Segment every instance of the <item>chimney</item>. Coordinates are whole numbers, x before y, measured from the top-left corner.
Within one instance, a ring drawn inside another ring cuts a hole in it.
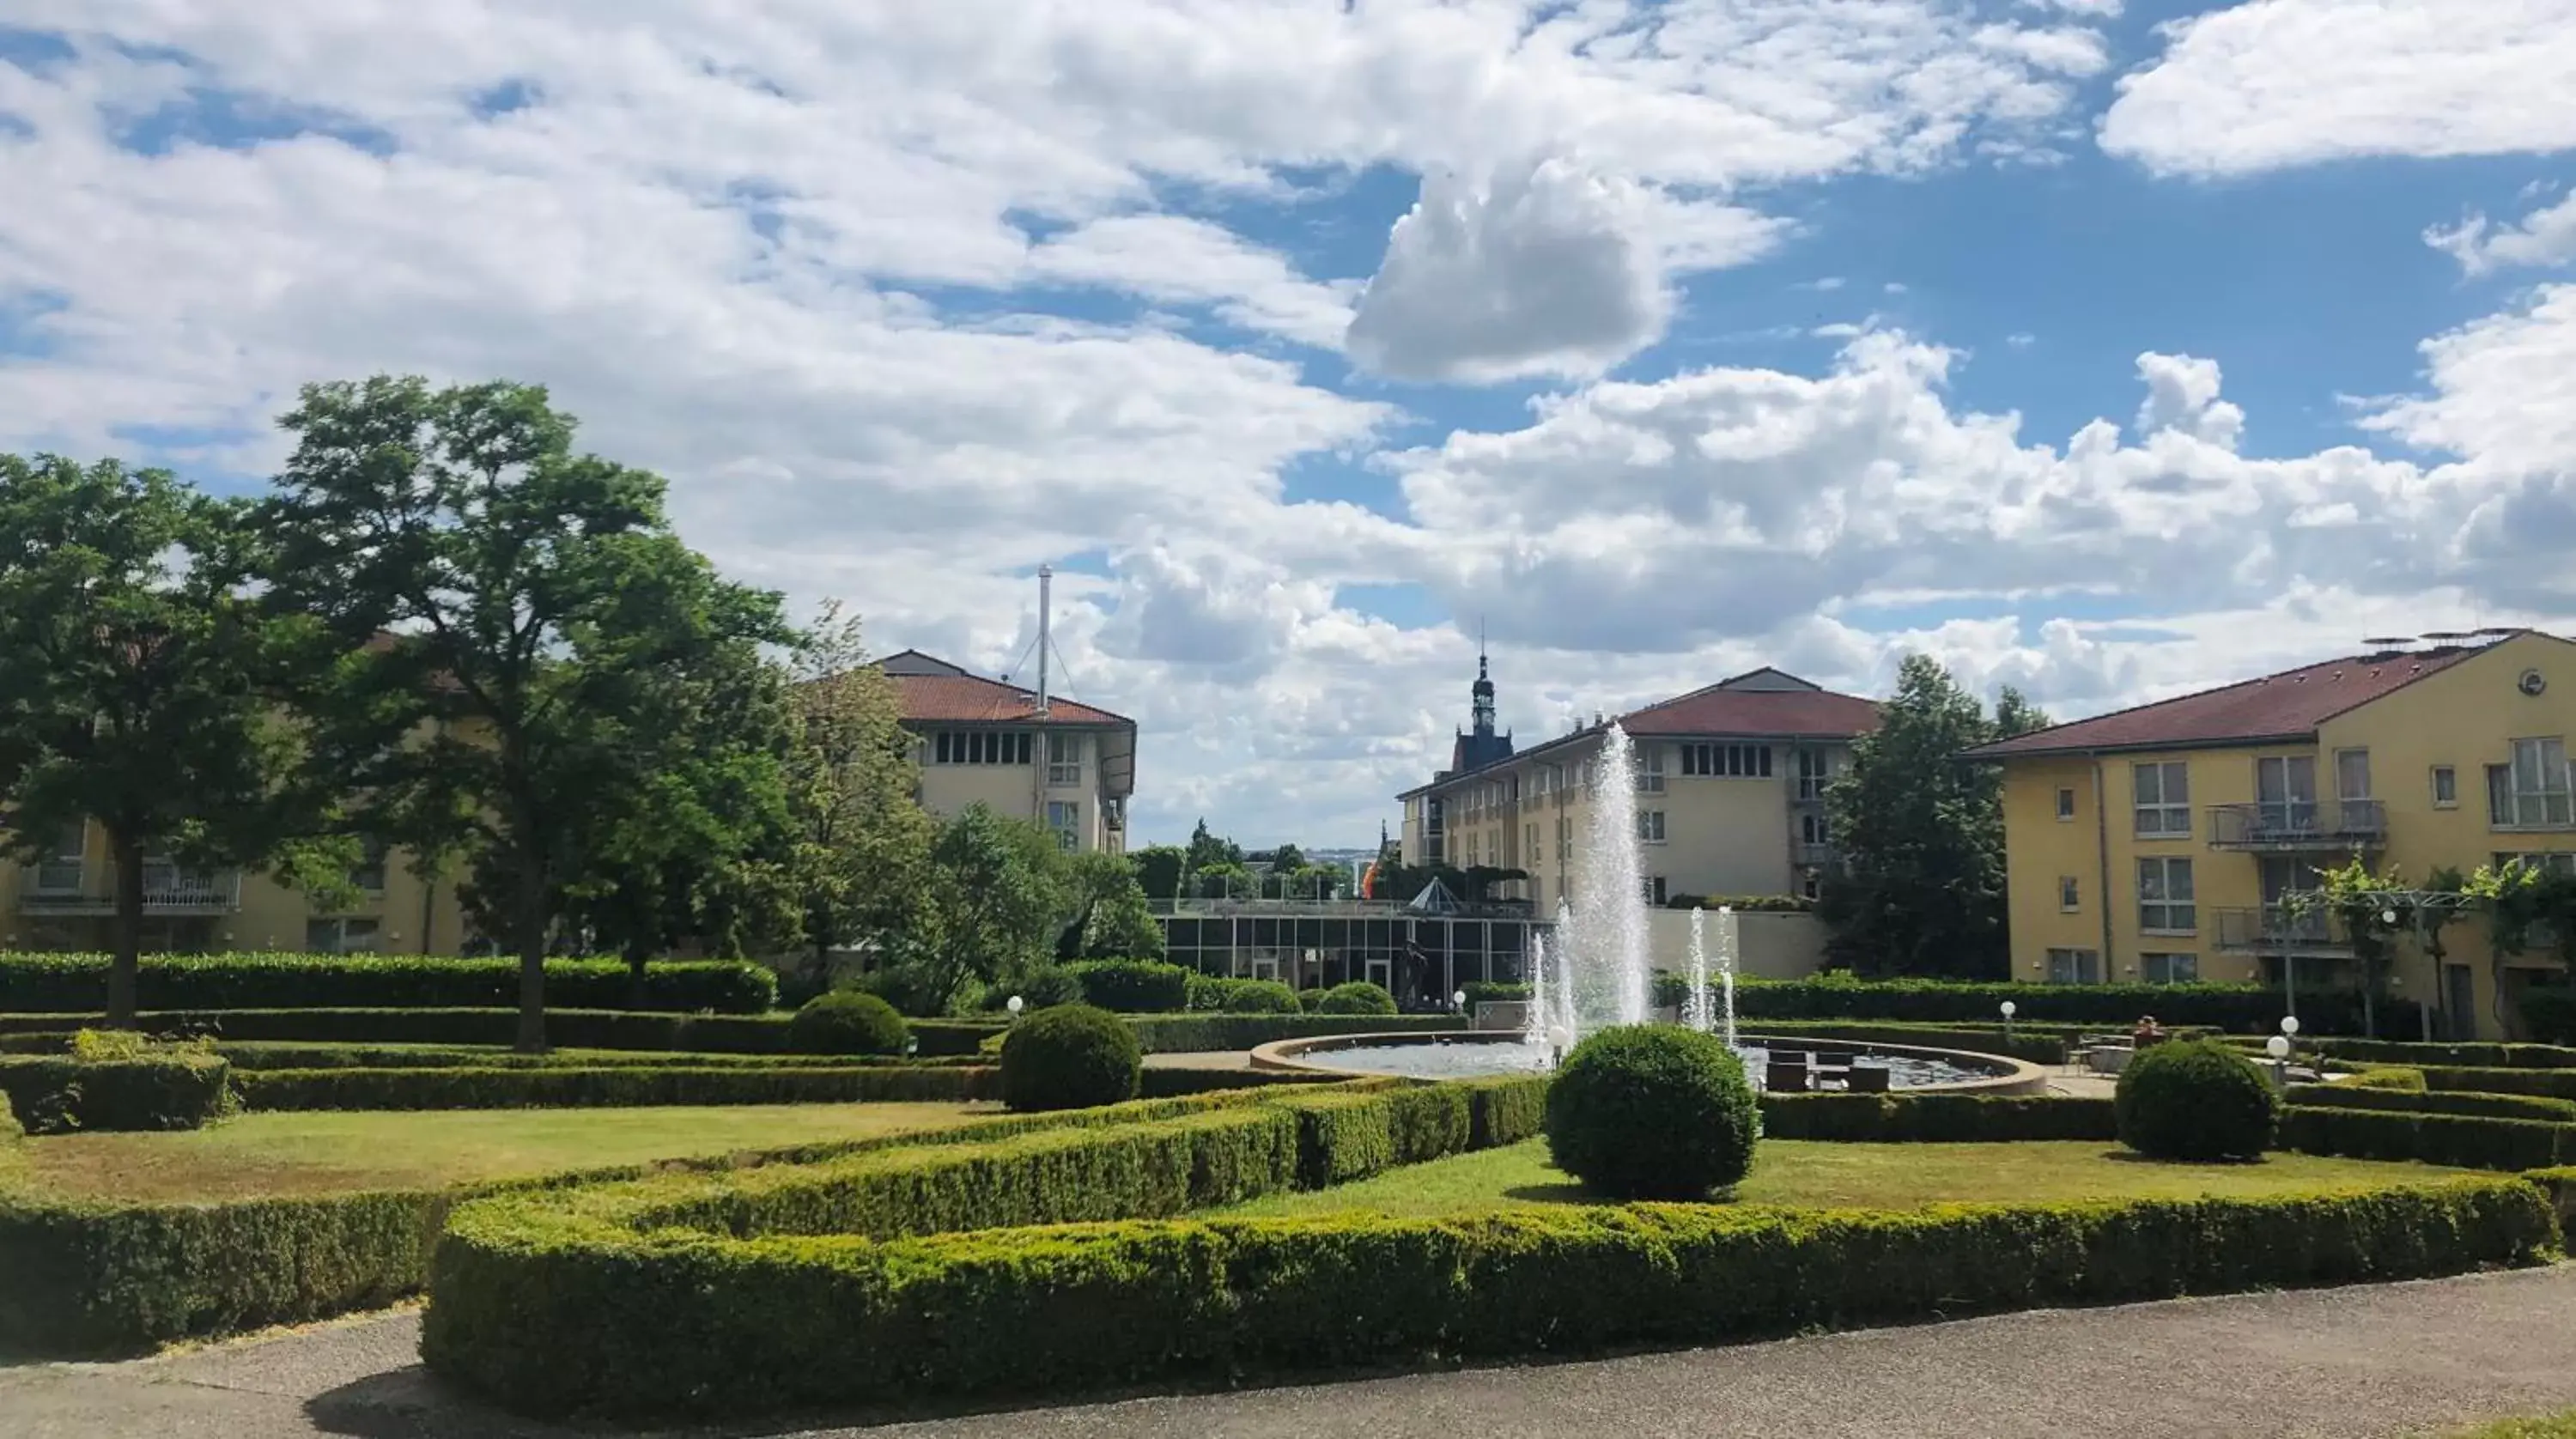
[[[1050,714],[1049,678],[1050,674],[1051,566],[1042,562],[1037,571],[1040,603],[1038,619],[1037,648],[1038,667],[1034,709],[1037,717],[1044,718]]]

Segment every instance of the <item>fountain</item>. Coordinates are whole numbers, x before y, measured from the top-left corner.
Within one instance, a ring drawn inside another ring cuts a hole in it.
[[[1690,914],[1686,980],[1687,986],[1681,1021],[1689,1028],[1700,1033],[1710,1033],[1714,1027],[1710,1000],[1708,964],[1703,931],[1703,911],[1695,906]]]
[[[1721,1033],[1729,1048],[1739,1048],[1736,1005],[1736,978],[1739,950],[1739,924],[1737,915],[1730,905],[1719,908],[1718,971],[1723,1000]],[[1694,911],[1694,942],[1696,948],[1698,912]]]
[[[1633,747],[1624,729],[1614,722],[1606,729],[1590,782],[1591,817],[1580,854],[1576,892],[1570,913],[1562,910],[1554,950],[1573,1011],[1568,1027],[1579,1035],[1608,1025],[1645,1023],[1651,1016],[1651,979],[1647,922],[1637,828]]]

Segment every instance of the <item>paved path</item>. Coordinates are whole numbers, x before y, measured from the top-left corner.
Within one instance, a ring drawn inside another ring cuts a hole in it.
[[[1143,1066],[1151,1068],[1244,1070],[1249,1068],[1249,1050],[1227,1050],[1223,1051],[1191,1051],[1150,1054],[1142,1057]]]
[[[1662,1436],[1759,1436],[1774,1439],[2065,1439],[2069,1436],[2380,1439],[2511,1414],[2576,1407],[2576,1265],[2409,1284],[2012,1315],[1744,1346],[1545,1366],[1499,1368],[942,1419],[873,1431],[916,1439],[1493,1439],[1658,1439]],[[537,1439],[570,1433],[509,1420],[446,1395],[416,1366],[416,1316],[399,1311],[120,1365],[45,1365],[0,1369],[0,1431],[13,1439],[289,1439],[323,1434],[382,1439]]]

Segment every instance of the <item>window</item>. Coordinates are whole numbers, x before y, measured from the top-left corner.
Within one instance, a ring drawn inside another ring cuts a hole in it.
[[[361,859],[351,868],[348,878],[353,887],[370,894],[381,894],[385,888],[387,849],[381,840],[371,838],[364,841]]]
[[[2197,955],[2193,953],[2145,953],[2140,956],[2140,971],[2142,982],[2153,985],[2188,984],[2198,982]]]
[[[2062,822],[2071,822],[2076,816],[2076,792],[2074,788],[2061,786],[2055,790],[2055,818]]]
[[[1052,786],[1078,786],[1082,781],[1082,735],[1069,733],[1048,733],[1047,738],[1048,784]]]
[[[1769,746],[1736,744],[1689,744],[1681,746],[1682,771],[1685,775],[1709,777],[1769,777],[1773,774],[1772,752]]]
[[[1809,812],[1800,814],[1800,833],[1801,843],[1811,845],[1821,845],[1829,842],[1829,821],[1825,815]]]
[[[1666,834],[1665,826],[1666,812],[1659,809],[1637,811],[1637,835],[1641,843],[1658,844],[1665,842]]]
[[[379,947],[379,921],[371,917],[316,918],[308,921],[305,948],[312,953],[337,954],[376,952]]]
[[[1525,863],[1535,865],[1543,861],[1544,857],[1539,837],[1539,828],[1534,821],[1525,826],[1524,844],[1525,848]]]
[[[86,831],[86,823],[82,821],[66,823],[57,834],[49,856],[38,865],[34,887],[37,892],[58,894],[79,892],[82,884]]]
[[[1830,754],[1824,751],[1802,749],[1797,752],[1797,800],[1814,801],[1823,799],[1832,777]]]
[[[2100,954],[2092,949],[2052,948],[2047,951],[2047,982],[2054,984],[2091,984],[2101,982]]]
[[[1071,851],[1079,848],[1079,803],[1050,801],[1046,805],[1046,826],[1054,832],[1060,850]],[[1474,839],[1469,837],[1469,864],[1473,865]]]
[[[964,731],[941,731],[933,737],[933,762],[938,764],[981,765],[1027,765],[1031,763],[1032,748],[1030,732]]]
[[[1660,907],[1666,903],[1667,895],[1667,879],[1663,876],[1652,876],[1645,879],[1641,886],[1642,896],[1649,906]]]
[[[2434,766],[2431,775],[2432,805],[2437,808],[2456,808],[2458,803],[2456,770],[2451,766]]]
[[[2499,853],[2493,856],[2496,867],[2500,870],[2510,863],[2518,862],[2527,868],[2543,873],[2557,873],[2576,876],[2576,852],[2543,853],[2539,852]]]
[[[2059,895],[2059,905],[2062,912],[2072,913],[2080,910],[2080,884],[2078,878],[2073,876],[2061,876],[2058,881]]]
[[[2141,763],[2133,766],[2135,833],[2140,837],[2189,837],[2193,830],[2190,811],[2188,765],[2184,762]]]
[[[2562,739],[2513,740],[2511,764],[2487,766],[2492,825],[2505,828],[2566,828],[2576,825],[2576,813],[2571,813],[2571,775]]]
[[[1820,897],[1821,887],[1821,871],[1812,868],[1802,871],[1800,878],[1800,892],[1806,898],[1815,899]]]
[[[2151,857],[2138,860],[2140,929],[2158,933],[2192,933],[2196,931],[2196,913],[2191,859],[2175,857]]]
[[[1571,818],[1559,818],[1556,822],[1555,843],[1560,865],[1569,865],[1574,861],[1573,824]]]
[[[2373,796],[2368,750],[2364,749],[2348,749],[2335,751],[2336,794],[2337,800],[2366,800]]]
[[[1665,787],[1664,752],[1661,745],[1647,747],[1639,752],[1636,775],[1636,789],[1642,793],[1662,793]]]

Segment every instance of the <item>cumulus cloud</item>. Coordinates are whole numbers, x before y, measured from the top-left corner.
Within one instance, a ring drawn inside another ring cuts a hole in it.
[[[2138,373],[2150,391],[2137,416],[2136,428],[2143,437],[2171,429],[2231,450],[2235,448],[2245,419],[2241,408],[2220,399],[2221,367],[2213,360],[2148,352],[2137,357]]]
[[[2480,277],[2501,269],[2520,266],[2560,266],[2576,260],[2576,192],[2572,192],[2555,205],[2538,208],[2513,225],[2496,226],[2483,214],[2473,212],[2455,227],[2430,227],[2424,235],[2426,243],[2453,256],[2468,277]]]
[[[2123,77],[2098,130],[2101,147],[2162,173],[2227,175],[2361,156],[2435,157],[2547,152],[2576,146],[2576,107],[2564,102],[2567,77],[2576,74],[2576,32],[2566,0],[2374,0],[2250,0],[2166,25],[2166,48],[2155,63]]]

